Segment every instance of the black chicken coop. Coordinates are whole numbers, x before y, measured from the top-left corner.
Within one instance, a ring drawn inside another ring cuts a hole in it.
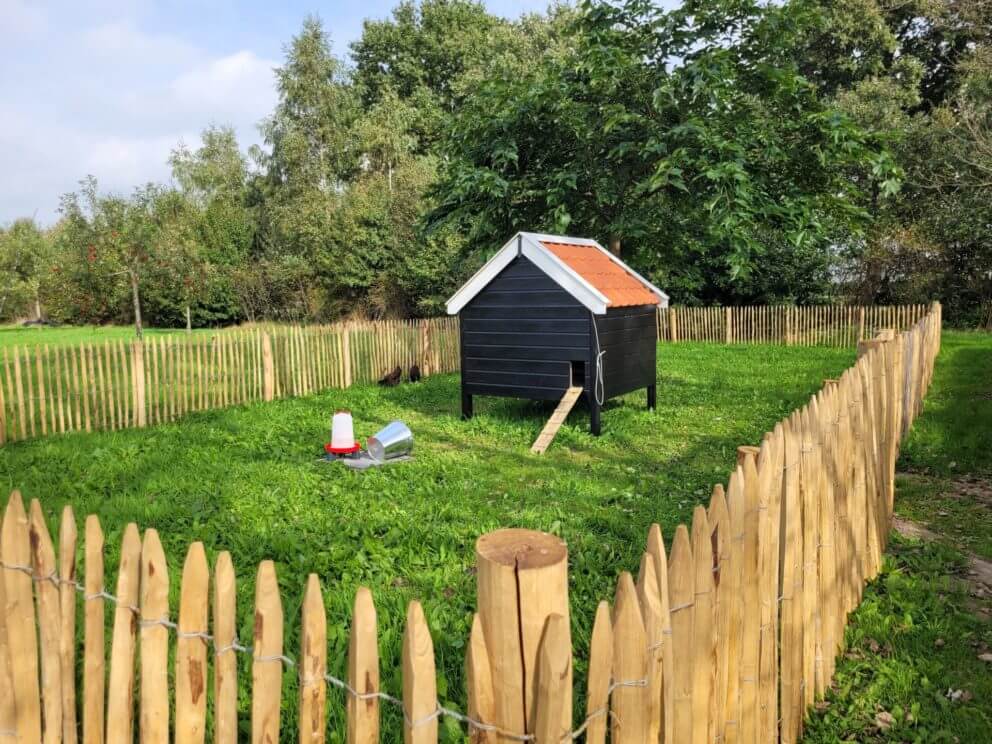
[[[465,419],[472,416],[474,396],[500,396],[544,400],[559,400],[571,386],[580,386],[590,411],[591,432],[600,434],[600,409],[607,399],[646,387],[648,408],[655,408],[656,394],[657,310],[668,305],[668,297],[594,240],[520,232],[509,241],[447,302],[447,313],[459,316],[461,359],[462,412]]]

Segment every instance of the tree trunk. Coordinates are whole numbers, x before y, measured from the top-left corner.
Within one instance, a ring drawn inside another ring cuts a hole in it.
[[[36,291],[35,300],[35,319],[39,321],[42,319],[42,312],[41,308],[40,297]]]
[[[138,279],[137,273],[133,271],[129,271],[131,282],[134,312],[134,319],[137,338],[140,340],[143,334],[141,310],[140,303]]]
[[[619,236],[611,235],[609,241],[609,250],[611,253],[619,258],[621,255],[621,241]]]
[[[187,304],[185,309],[186,325],[186,330],[187,334],[191,334],[192,327],[191,324],[191,310],[189,305]]]

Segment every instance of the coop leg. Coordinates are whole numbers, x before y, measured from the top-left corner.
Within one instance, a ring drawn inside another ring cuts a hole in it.
[[[656,399],[657,395],[656,390],[656,385],[651,385],[647,387],[647,406],[648,410],[656,410]]]
[[[471,419],[473,415],[473,396],[470,394],[463,391],[462,394],[462,419],[467,420]]]
[[[589,403],[590,411],[590,431],[595,436],[599,436],[601,432],[600,413],[600,407],[594,399],[591,399]]]

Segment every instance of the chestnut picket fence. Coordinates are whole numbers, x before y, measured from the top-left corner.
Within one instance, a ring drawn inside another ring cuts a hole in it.
[[[72,431],[109,430],[167,422],[192,412],[301,395],[378,379],[400,366],[405,376],[415,363],[423,374],[456,372],[460,365],[458,322],[455,317],[405,321],[395,320],[355,322],[318,326],[260,325],[207,334],[161,336],[138,341],[4,348],[0,360],[0,443]],[[928,311],[925,305],[855,307],[851,306],[675,307],[658,310],[658,340],[668,342],[764,343],[806,346],[854,346],[883,327],[901,331],[912,328]]]
[[[855,346],[858,342],[871,337],[880,329],[908,330],[928,313],[928,305],[868,306],[836,305],[803,306],[716,306],[702,307],[676,306],[658,310],[659,341],[694,341],[732,344],[747,343],[777,344],[792,346]]]
[[[370,321],[321,326],[262,326],[205,334],[157,336],[141,341],[12,348],[3,350],[0,374],[0,443],[72,431],[109,430],[169,422],[191,412],[308,394],[331,388],[347,388],[354,383],[374,381],[400,365],[405,379],[415,363],[423,375],[456,371],[459,366],[457,319],[441,318],[413,321]]]
[[[884,329],[859,345],[857,362],[778,424],[755,446],[742,446],[726,484],[715,485],[708,506],[696,506],[691,524],[676,526],[667,545],[657,524],[649,528],[640,566],[620,566],[612,607],[604,599],[596,608],[584,679],[574,678],[566,545],[550,534],[508,529],[481,536],[476,544],[477,608],[465,648],[465,702],[458,711],[440,704],[431,632],[419,601],[407,606],[400,675],[380,669],[376,607],[367,588],[355,595],[344,678],[328,674],[327,623],[319,576],[308,576],[299,619],[299,648],[284,645],[285,618],[274,563],[264,560],[256,569],[252,641],[236,636],[236,574],[231,555],[221,552],[211,568],[201,542],[190,545],[179,584],[178,607],[170,607],[170,580],[159,534],[130,523],[123,532],[116,586],[112,594],[104,582],[104,539],[98,518],[86,518],[81,545],[72,508],[66,505],[54,537],[37,499],[26,508],[19,493],[10,495],[0,534],[0,739],[21,742],[204,742],[208,729],[215,743],[323,742],[329,735],[328,688],[344,692],[347,742],[398,741],[435,744],[441,719],[453,719],[471,742],[551,742],[709,744],[713,742],[797,742],[806,713],[831,685],[849,614],[880,569],[893,514],[895,464],[901,440],[921,410],[940,345],[941,309],[936,303],[905,332]],[[298,731],[280,728],[285,671],[297,675]],[[250,682],[238,679],[238,654],[250,657]],[[396,708],[396,730],[382,728],[382,708]],[[585,709],[573,711],[573,689],[584,687]],[[389,690],[382,680],[402,680]]]

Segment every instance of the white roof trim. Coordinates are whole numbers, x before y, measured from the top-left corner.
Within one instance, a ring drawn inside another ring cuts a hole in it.
[[[653,285],[594,240],[583,238],[536,233],[520,232],[514,236],[447,301],[447,311],[449,315],[456,315],[503,270],[518,255],[524,255],[560,286],[593,313],[599,315],[605,314],[609,305],[609,299],[544,246],[543,242],[590,246],[597,248],[618,265],[635,277],[660,298],[662,308],[668,306],[669,296]]]
[[[493,280],[517,255],[519,233],[514,236],[469,279],[447,302],[447,311],[449,315],[455,315],[473,298]]]

